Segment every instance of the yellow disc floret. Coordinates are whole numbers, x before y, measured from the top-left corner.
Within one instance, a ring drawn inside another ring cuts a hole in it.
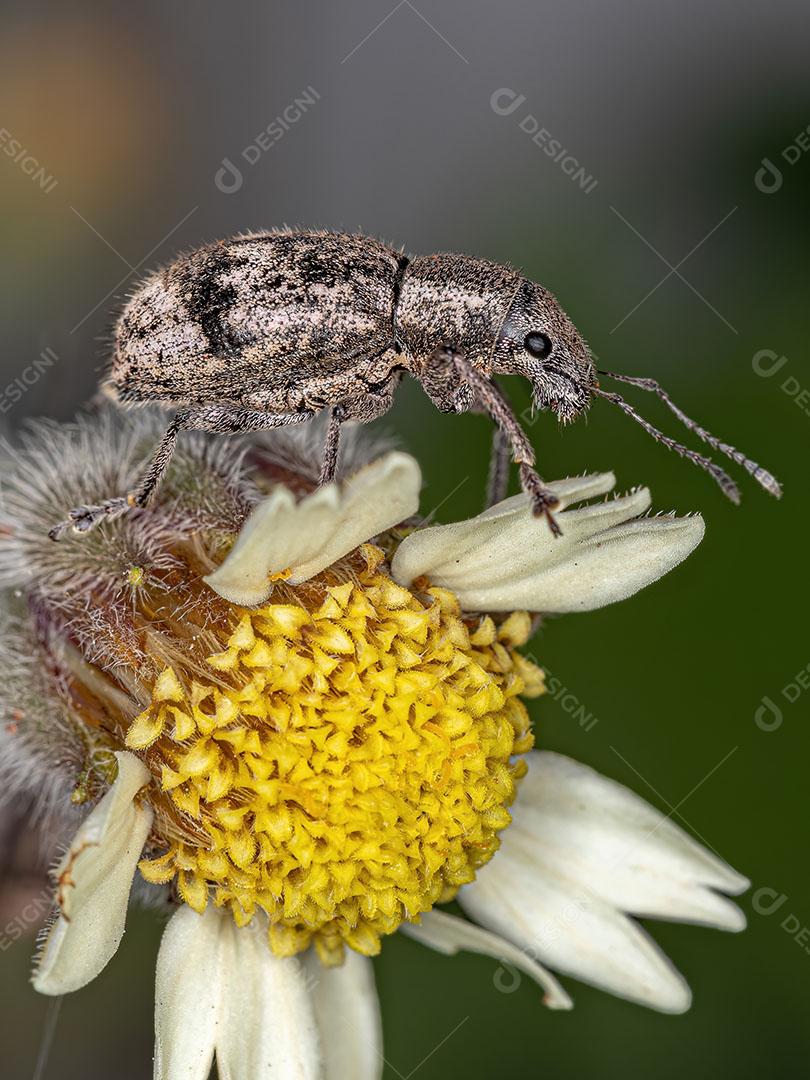
[[[519,612],[497,627],[489,617],[463,622],[454,595],[434,587],[415,595],[378,571],[372,558],[365,572],[321,590],[319,606],[272,604],[242,614],[223,651],[208,658],[206,677],[166,667],[154,686],[151,705],[131,723],[126,745],[142,754],[163,788],[156,815],[156,857],[141,862],[141,872],[149,882],[174,882],[181,898],[199,912],[210,902],[228,907],[240,925],[262,909],[269,918],[270,944],[277,954],[294,954],[314,942],[324,962],[339,962],[344,943],[367,955],[379,951],[380,937],[454,894],[496,850],[524,763],[512,759],[532,746],[528,715],[518,696],[542,691],[542,672],[514,650],[528,638],[529,618]]]

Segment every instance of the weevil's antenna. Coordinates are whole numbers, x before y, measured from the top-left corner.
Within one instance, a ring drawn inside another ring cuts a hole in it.
[[[732,446],[720,440],[684,413],[655,380],[649,378],[629,376],[600,370],[599,374],[630,385],[655,393],[690,431],[694,432],[701,440],[728,457],[743,468],[770,494],[778,498],[782,495],[782,487],[772,474]]]
[[[644,428],[646,432],[656,440],[706,471],[713,477],[727,497],[736,504],[740,504],[740,493],[738,487],[727,473],[709,458],[694,451],[665,435],[646,420],[628,403],[618,394],[605,391],[598,387],[593,387],[591,392],[615,404]]]

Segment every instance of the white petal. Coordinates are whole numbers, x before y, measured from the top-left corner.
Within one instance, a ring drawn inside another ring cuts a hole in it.
[[[319,1040],[304,970],[297,958],[275,958],[268,944],[264,925],[259,919],[247,927],[237,927],[230,914],[209,904],[202,916],[184,905],[171,918],[161,944],[157,967],[156,1012],[155,1080],[206,1080],[215,1053],[219,1080],[315,1080],[322,1077]]]
[[[300,559],[310,559],[316,554],[324,536],[332,529],[339,515],[339,496],[337,486],[331,483],[296,503],[293,494],[284,487],[278,487],[252,511],[230,553],[220,566],[204,579],[208,585],[230,602],[249,607],[262,602],[272,593],[271,574],[289,568]]]
[[[405,585],[425,573],[434,583],[453,590],[491,585],[500,588],[511,585],[518,567],[528,579],[540,568],[566,559],[578,541],[605,527],[641,513],[649,506],[649,493],[643,490],[629,497],[634,501],[620,500],[588,506],[582,510],[557,512],[556,517],[563,531],[562,537],[554,537],[544,520],[533,517],[528,497],[523,493],[495,505],[473,519],[417,530],[400,544],[392,564],[394,577]],[[568,505],[567,499],[580,493],[586,496],[604,492],[607,483],[613,480],[612,473],[594,476],[558,482],[548,485]],[[607,512],[612,514],[610,521],[605,520]]]
[[[153,811],[134,802],[135,795],[152,778],[145,765],[132,753],[120,752],[116,754],[119,776],[79,828],[56,872],[59,882],[57,898],[61,910],[47,937],[33,979],[34,988],[43,994],[58,995],[79,989],[97,976],[116,952],[124,931],[129,895],[136,866],[151,827]]]
[[[482,870],[474,883],[461,889],[458,899],[465,911],[483,925],[508,938],[528,954],[561,971],[614,994],[664,1012],[679,1013],[688,1009],[691,999],[687,984],[639,926],[583,887],[575,888],[571,882],[546,880],[526,868],[518,859],[504,859],[501,852]]]
[[[626,598],[665,574],[685,558],[701,541],[705,527],[701,518],[638,518],[650,505],[649,491],[641,488],[625,497],[555,514],[564,535],[554,538],[544,520],[533,517],[527,496],[516,496],[468,521],[416,531],[399,546],[392,563],[393,576],[404,585],[425,574],[436,584],[454,591],[467,610],[526,610],[550,613],[591,610]],[[612,474],[559,482],[562,502],[604,492]]]
[[[318,959],[314,950],[310,949],[304,959],[322,1049],[325,1080],[379,1080],[383,1071],[382,1028],[378,995],[375,987],[373,961],[351,949],[346,950],[344,963],[336,967],[325,967]]]
[[[499,853],[458,896],[466,912],[551,966],[618,995],[667,1012],[683,1012],[691,1003],[688,986],[644,931],[626,913],[701,923],[727,929],[740,929],[745,923],[741,912],[713,889],[736,893],[747,887],[747,881],[685,834],[681,829],[624,787],[559,754],[533,752],[513,810],[513,823],[502,835]]]
[[[491,933],[473,924],[437,909],[421,914],[421,923],[403,923],[400,929],[421,943],[447,955],[454,955],[462,949],[489,956],[522,970],[543,988],[545,992],[543,1003],[551,1009],[569,1009],[573,1006],[570,997],[547,970],[504,938]]]
[[[612,472],[597,474],[590,474],[551,482],[546,485],[559,498],[558,512],[565,510],[569,505],[609,493],[615,487],[616,479]],[[522,513],[529,505],[528,495],[520,493],[488,508],[479,515],[479,519],[489,519],[517,511]]]
[[[227,558],[205,581],[225,599],[242,606],[255,606],[266,601],[273,591],[272,576],[292,570],[287,580],[297,585],[318,573],[361,544],[413,515],[418,508],[421,474],[414,458],[399,452],[390,452],[354,474],[341,486],[334,484],[326,485],[297,502],[287,489],[278,488],[252,512]]]
[[[224,981],[216,1053],[219,1080],[313,1080],[323,1076],[319,1038],[303,966],[296,957],[277,958],[269,948],[266,934],[258,920],[248,926],[239,928],[228,915],[222,933],[223,942],[222,959]]]
[[[686,559],[702,540],[706,529],[702,517],[694,515],[687,518],[655,517],[631,521],[589,538],[577,548],[572,558],[544,571],[531,585],[529,609],[555,613],[594,610],[628,598],[665,575]],[[514,600],[524,594],[519,584],[501,595],[500,602],[511,608]]]
[[[177,910],[169,922],[163,935],[157,960],[155,1002],[155,1080],[207,1080],[213,1059],[219,1021],[222,984],[221,932],[223,928],[223,913],[210,904],[202,916],[185,905]]]
[[[504,834],[508,846],[535,864],[540,872],[562,873],[589,886],[619,909],[635,915],[690,922],[738,932],[746,926],[743,911],[718,893],[738,894],[748,888],[749,881],[685,833],[683,829],[624,786],[575,761],[556,753],[531,753],[530,768],[521,785],[508,835]]]
[[[332,532],[326,537],[317,557],[297,563],[290,579],[292,584],[298,584],[313,576],[362,543],[413,515],[418,509],[421,484],[421,474],[416,460],[402,452],[391,452],[349,477],[343,486],[340,518]]]

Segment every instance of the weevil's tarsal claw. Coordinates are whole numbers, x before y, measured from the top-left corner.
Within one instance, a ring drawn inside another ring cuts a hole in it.
[[[521,486],[531,499],[533,515],[537,517],[545,517],[550,530],[555,537],[562,536],[562,531],[552,511],[559,505],[559,499],[551,490],[546,487],[536,472],[528,466],[522,465],[520,469]]]
[[[132,496],[122,496],[107,500],[101,504],[90,506],[80,506],[70,511],[67,518],[50,529],[48,533],[49,538],[54,541],[59,541],[67,531],[71,530],[77,533],[82,534],[89,532],[103,521],[113,520],[121,516],[134,506],[135,502]]]
[[[546,507],[543,512],[552,535],[556,538],[562,537],[563,532],[557,521],[556,517],[552,514],[550,510]],[[537,510],[534,510],[535,514],[537,514]]]

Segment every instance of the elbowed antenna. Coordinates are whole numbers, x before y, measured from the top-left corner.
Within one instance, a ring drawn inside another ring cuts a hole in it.
[[[741,466],[770,494],[778,498],[782,495],[782,487],[772,474],[731,445],[723,442],[684,413],[654,379],[635,377],[599,370],[599,374],[636,387],[655,393],[688,429],[713,448],[719,451]],[[713,476],[724,492],[732,501],[738,504],[740,500],[739,490],[727,473],[708,458],[693,451],[664,435],[635,411],[620,395],[607,392],[595,387],[593,392],[613,402],[644,427],[651,436],[707,471]]]
[[[655,393],[690,431],[694,432],[700,439],[729,458],[742,467],[770,494],[778,498],[782,495],[782,487],[772,474],[731,445],[723,442],[685,414],[655,380],[649,378],[635,377],[600,370],[598,373],[621,382]]]
[[[598,387],[593,387],[591,392],[617,405],[645,429],[654,439],[700,467],[710,474],[721,488],[724,494],[733,502],[738,505],[741,500],[739,489],[729,475],[709,458],[694,451],[664,434],[641,416],[638,412],[618,394],[605,391]]]

